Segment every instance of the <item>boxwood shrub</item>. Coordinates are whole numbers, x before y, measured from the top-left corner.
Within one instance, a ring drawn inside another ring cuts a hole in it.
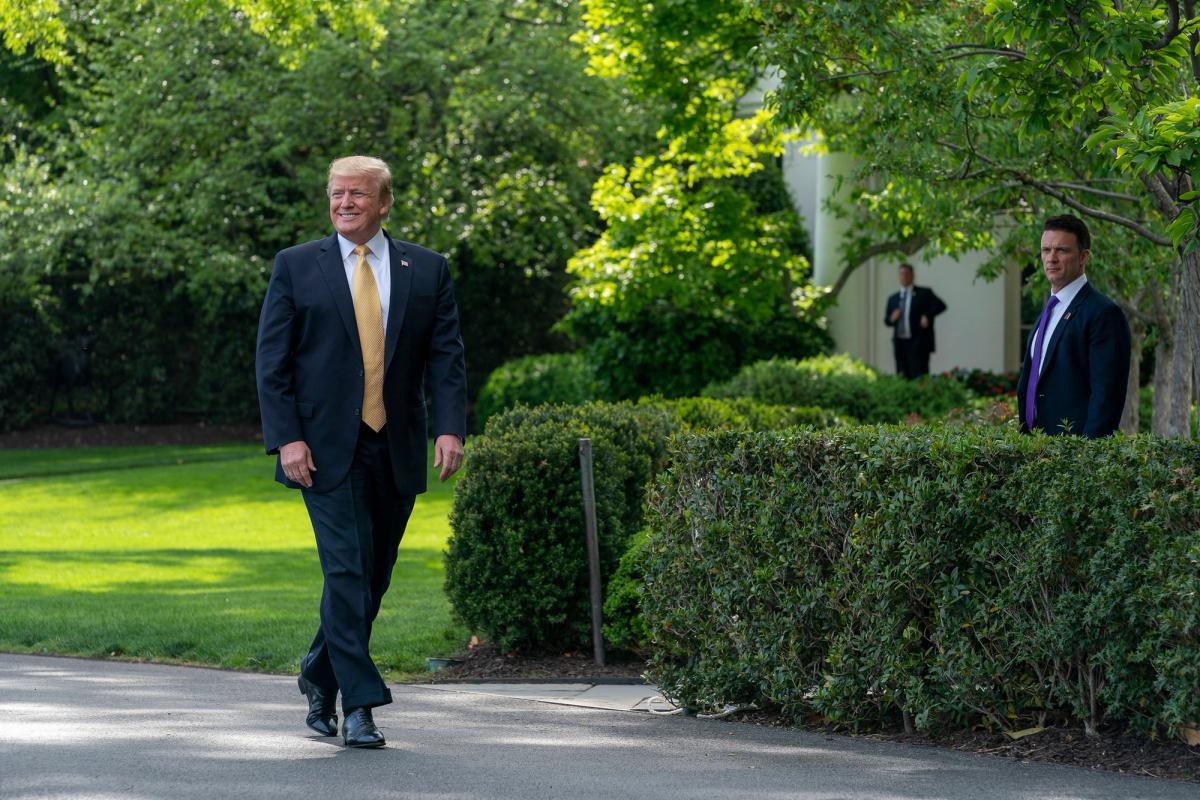
[[[601,387],[594,370],[579,353],[556,353],[525,356],[503,363],[490,374],[476,401],[475,410],[477,430],[484,431],[488,418],[520,404],[534,406],[545,404],[581,404],[603,398]]]
[[[933,419],[967,405],[971,395],[962,383],[952,378],[934,376],[912,381],[893,375],[882,374],[864,363],[843,354],[796,360],[779,358],[756,362],[744,368],[727,382],[710,385],[701,393],[705,396],[722,398],[749,397],[761,403],[770,404],[818,407],[868,423],[895,423],[915,414],[925,419]]]
[[[729,400],[698,398],[667,400],[656,398],[639,403],[519,406],[491,418],[483,436],[473,439],[470,457],[456,489],[451,524],[453,530],[446,559],[446,587],[459,618],[506,649],[565,649],[590,646],[590,604],[581,505],[578,438],[592,437],[603,582],[606,592],[605,630],[612,647],[635,651],[644,647],[644,624],[638,616],[637,560],[623,560],[623,572],[610,580],[632,537],[644,524],[646,490],[653,475],[664,467],[670,435],[681,431],[775,429],[799,425],[830,426],[844,421],[823,409],[764,405],[743,397]]]
[[[751,701],[776,705],[796,715],[817,714],[853,729],[898,726],[905,715],[919,727],[979,725],[1007,731],[1047,724],[1119,725],[1147,736],[1170,735],[1200,719],[1200,449],[1194,442],[1141,437],[1098,440],[1021,436],[1011,428],[955,426],[844,428],[763,433],[723,433],[676,437],[668,470],[661,474],[650,495],[649,536],[642,551],[643,611],[654,645],[650,671],[660,688],[692,708]]]
[[[777,405],[761,403],[747,397],[735,397],[724,399],[706,397],[684,398],[668,400],[657,397],[641,399],[640,404],[651,405],[666,410],[678,419],[682,432],[695,432],[732,430],[755,431],[776,430],[805,425],[820,428],[849,424],[854,421],[824,409],[810,406]]]
[[[602,580],[606,585],[631,538],[643,526],[646,488],[653,474],[664,466],[668,438],[678,423],[663,410],[652,407],[601,403],[581,406],[518,407],[492,418],[484,435],[473,440],[466,468],[456,488],[451,520],[452,533],[446,558],[446,589],[458,618],[505,650],[562,650],[591,646],[590,607],[578,445],[580,437],[591,437]]]

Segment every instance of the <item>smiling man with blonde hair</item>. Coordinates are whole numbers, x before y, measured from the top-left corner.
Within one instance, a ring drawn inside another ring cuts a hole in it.
[[[300,665],[299,689],[308,699],[307,726],[323,736],[337,735],[336,697],[341,693],[344,718],[342,736],[347,747],[383,747],[385,739],[373,721],[372,709],[391,702],[391,696],[369,654],[370,636],[416,496],[426,490],[427,428],[426,387],[431,395],[435,464],[443,481],[461,466],[466,428],[466,384],[463,348],[449,270],[445,257],[418,245],[391,239],[382,228],[393,203],[390,169],[382,159],[355,155],[331,162],[326,189],[334,234],[278,252],[260,316],[255,367],[266,452],[278,456],[276,479],[286,487],[300,489],[313,526],[324,581],[318,630]]]

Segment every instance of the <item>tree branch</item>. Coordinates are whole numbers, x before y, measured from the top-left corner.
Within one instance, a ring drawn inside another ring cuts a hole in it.
[[[1200,32],[1194,29],[1189,36],[1189,40],[1190,46],[1189,51],[1192,70],[1193,78],[1200,82],[1200,55],[1197,54],[1197,48],[1200,47]],[[1185,0],[1184,5],[1184,10],[1186,15],[1189,20],[1195,19],[1195,0]]]
[[[968,52],[954,54],[940,59],[942,61],[950,61],[978,55],[997,55],[1007,57],[1016,60],[1026,60],[1026,55],[1022,52],[1014,50],[983,48],[982,47]]]
[[[1161,174],[1142,175],[1142,182],[1153,198],[1160,211],[1166,216],[1172,219],[1179,214],[1179,209],[1169,189],[1164,183]]]
[[[1000,171],[1010,174],[1022,183],[1060,201],[1064,204],[1087,216],[1115,223],[1134,231],[1153,243],[1167,247],[1174,246],[1171,240],[1158,234],[1136,221],[1120,215],[1084,205],[1052,185],[1031,176],[1015,168],[1002,165],[974,150],[974,156],[984,162],[990,164]],[[957,151],[966,151],[968,148],[943,140],[936,140],[939,145]]]
[[[1047,185],[1057,188],[1071,189],[1077,191],[1087,192],[1106,197],[1133,202],[1141,202],[1142,198],[1124,193],[1108,191],[1092,187],[1084,184],[1069,182],[1048,182]]]
[[[842,270],[829,293],[829,297],[836,298],[854,271],[869,259],[882,254],[896,252],[909,256],[915,253],[927,244],[929,240],[927,236],[921,235],[914,235],[902,240],[885,242],[869,246],[859,252],[847,256]]]
[[[1160,39],[1153,43],[1145,46],[1144,50],[1159,50],[1168,46],[1179,33],[1179,28],[1180,12],[1179,5],[1177,0],[1167,0],[1165,2],[1168,18],[1168,22],[1167,27]]]

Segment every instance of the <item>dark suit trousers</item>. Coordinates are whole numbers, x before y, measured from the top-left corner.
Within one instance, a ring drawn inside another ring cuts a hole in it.
[[[302,491],[313,526],[325,584],[320,604],[320,624],[309,651],[300,665],[303,677],[327,690],[341,690],[343,710],[389,704],[393,699],[369,654],[370,632],[389,584],[399,545],[416,497],[398,493],[394,484],[385,431],[377,433],[361,424],[354,459],[346,478],[330,492]]]
[[[894,338],[893,340],[897,374],[910,379],[916,378],[929,373],[930,352],[919,338],[914,337],[908,339]]]

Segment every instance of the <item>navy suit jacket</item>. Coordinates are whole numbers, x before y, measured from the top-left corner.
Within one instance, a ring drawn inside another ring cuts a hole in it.
[[[342,481],[351,466],[359,431],[364,385],[363,363],[351,293],[336,234],[278,252],[261,312],[257,342],[256,371],[265,449],[275,455],[282,445],[302,439],[309,445],[315,468],[312,491],[330,491]],[[397,491],[409,495],[426,491],[428,435],[424,377],[428,372],[435,434],[466,435],[466,384],[464,354],[447,259],[432,250],[389,238],[391,289],[385,340],[383,399],[387,416],[386,432]],[[301,488],[284,476],[281,464],[277,463],[276,480],[292,488]]]
[[[927,353],[935,352],[934,318],[945,311],[948,307],[930,288],[920,287],[912,285],[913,295],[909,308],[910,334],[915,343]],[[899,322],[891,320],[892,311],[902,309],[899,290],[888,298],[884,320],[885,324],[893,328],[893,339],[896,339],[899,331]],[[921,328],[919,319],[923,315],[930,319],[929,328]]]
[[[1035,427],[1053,435],[1070,433],[1090,438],[1106,437],[1118,429],[1125,402],[1131,355],[1131,333],[1124,314],[1112,300],[1085,283],[1063,315],[1048,342],[1044,344],[1045,353],[1037,387]],[[1021,425],[1025,431],[1025,401],[1031,363],[1031,349],[1027,342],[1017,391]]]

